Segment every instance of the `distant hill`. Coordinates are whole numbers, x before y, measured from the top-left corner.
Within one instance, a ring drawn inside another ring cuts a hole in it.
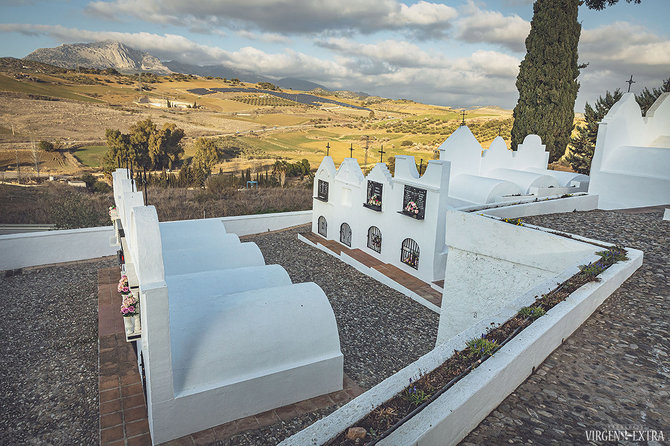
[[[40,62],[65,68],[89,67],[102,69],[113,68],[121,72],[129,72],[148,71],[160,74],[168,74],[172,71],[161,63],[159,59],[147,53],[129,47],[119,42],[108,41],[104,42],[64,44],[55,48],[39,48],[28,55],[23,59]]]
[[[301,79],[295,78],[283,78],[273,83],[281,88],[288,89],[304,91],[309,91],[317,89],[328,91],[329,89],[322,85],[309,81]]]

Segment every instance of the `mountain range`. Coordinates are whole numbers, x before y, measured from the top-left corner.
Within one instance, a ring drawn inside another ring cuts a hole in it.
[[[318,88],[329,90],[326,86],[305,80],[296,78],[286,78],[275,80],[261,74],[238,70],[224,64],[200,66],[172,60],[164,62],[149,53],[140,51],[115,41],[103,42],[64,44],[54,48],[40,48],[27,55],[23,59],[41,62],[60,67],[72,69],[79,67],[85,67],[102,69],[113,68],[124,73],[145,71],[160,74],[169,74],[174,72],[204,76],[220,77],[230,79],[236,78],[242,81],[255,83],[260,82],[270,82],[282,88],[308,91]]]

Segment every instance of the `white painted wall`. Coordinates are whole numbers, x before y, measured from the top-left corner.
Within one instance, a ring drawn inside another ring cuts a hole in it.
[[[125,213],[128,268],[132,268],[139,281],[142,327],[141,350],[145,361],[147,401],[150,428],[154,444],[161,443],[226,422],[341,389],[343,380],[343,361],[334,313],[324,292],[314,283],[292,284],[286,271],[278,265],[266,266],[260,251],[254,243],[240,243],[238,235],[227,233],[221,219],[200,220],[159,223],[154,206],[135,206],[135,193],[122,189],[116,196]],[[284,219],[284,223],[296,221],[294,215]],[[164,251],[163,243],[171,247]]]
[[[626,93],[610,110],[599,125],[597,140],[590,173],[591,181],[588,193],[600,195],[599,206],[603,209],[630,208],[670,204],[670,92],[660,96],[644,117],[632,93]]]
[[[642,252],[628,248],[630,260],[614,265],[603,274],[601,282],[595,282],[581,288],[518,336],[499,352],[445,393],[441,397],[380,444],[388,445],[413,445],[417,444],[446,446],[457,444],[493,410],[508,395],[566,338],[617,288],[642,264]],[[516,314],[521,307],[531,305],[536,296],[547,292],[556,287],[555,281],[551,279],[521,296],[494,316],[482,319],[475,325],[448,341],[437,346],[419,359],[343,406],[331,414],[281,442],[279,446],[308,445],[322,445],[365,416],[371,411],[407,387],[409,379],[415,380],[439,366],[457,350],[463,349],[467,341],[483,334],[493,324],[501,324]],[[564,281],[579,270],[575,267],[564,272],[557,280]],[[495,359],[503,357],[504,365]]]
[[[508,201],[519,195],[531,194],[538,197],[585,191],[588,184],[588,177],[571,175],[564,172],[551,171],[547,169],[549,154],[537,135],[528,135],[515,151],[508,150],[505,141],[499,136],[495,138],[488,149],[484,150],[467,126],[460,126],[440,147],[440,159],[451,161],[452,167],[449,188],[449,196],[472,204],[484,204]]]
[[[317,196],[318,180],[329,181],[329,197],[327,203],[315,198],[313,202],[312,231],[318,234],[318,221],[321,216],[325,217],[328,227],[326,238],[340,242],[340,226],[346,222],[352,229],[351,249],[360,249],[386,263],[391,264],[427,282],[442,279],[446,260],[444,253],[444,222],[447,205],[447,193],[449,181],[449,161],[430,160],[423,175],[419,177],[414,158],[409,156],[396,156],[395,176],[391,177],[385,164],[379,162],[365,178],[355,159],[347,157],[336,172],[331,157],[325,157],[315,176],[314,196]],[[425,219],[418,220],[399,213],[402,209],[405,185],[426,190]],[[419,244],[419,264],[417,270],[400,261],[402,243],[408,237]],[[382,184],[382,212],[366,208],[368,179]],[[378,227],[382,235],[381,254],[367,247],[368,229],[373,226]]]
[[[33,266],[97,258],[116,254],[117,248],[110,245],[110,241],[114,236],[113,226],[103,227],[37,232],[17,234],[0,235],[0,270],[9,270]]]
[[[450,210],[447,214],[447,244],[449,251],[447,262],[440,320],[437,339],[437,344],[444,342],[475,324],[482,318],[496,313],[519,295],[581,262],[588,256],[592,256],[596,250],[593,245],[533,229],[515,225],[479,215]]]

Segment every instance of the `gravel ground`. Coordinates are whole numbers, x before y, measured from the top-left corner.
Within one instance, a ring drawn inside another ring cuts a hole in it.
[[[4,301],[3,322],[0,326],[0,401],[2,412],[0,419],[0,445],[92,445],[98,442],[98,399],[97,270],[115,265],[115,258],[99,261],[23,270],[23,274],[0,278],[0,295]]]
[[[256,243],[264,255],[266,264],[280,264],[286,269],[294,283],[305,282],[314,282],[322,288],[332,305],[338,325],[342,352],[344,356],[344,372],[363,388],[370,388],[417,359],[434,347],[439,319],[439,315],[400,293],[366,276],[332,256],[297,240],[297,233],[310,230],[308,225],[288,230],[244,238]]]
[[[667,256],[670,243],[670,222],[662,220],[662,211],[635,213],[592,211],[525,218],[530,223],[644,250],[643,266],[605,301],[601,307],[518,388],[463,441],[462,445],[497,444],[588,444],[586,432],[611,432],[628,428],[629,433],[636,426],[643,431],[663,431],[664,441],[650,445],[667,444],[670,437],[670,338],[670,263]],[[623,444],[647,444],[631,439]],[[594,442],[590,444],[613,444],[613,442]]]

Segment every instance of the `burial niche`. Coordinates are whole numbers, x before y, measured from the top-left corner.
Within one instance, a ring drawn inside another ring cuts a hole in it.
[[[401,253],[401,262],[413,268],[418,270],[419,262],[419,256],[420,252],[418,243],[409,237],[402,242]]]
[[[410,217],[420,220],[424,219],[426,200],[427,192],[426,190],[407,185],[404,186],[403,205],[403,209],[399,212]]]
[[[366,204],[365,202],[363,206],[376,211],[381,211],[382,207],[382,198],[383,184],[375,181],[368,180],[367,185],[367,199]]]
[[[340,242],[346,245],[347,246],[351,247],[352,232],[350,226],[346,223],[342,223],[340,229]]]
[[[318,187],[317,196],[316,198],[327,203],[328,199],[329,187],[329,183],[326,181],[319,179],[318,182]]]
[[[382,238],[381,231],[375,226],[371,226],[368,231],[367,243],[367,247],[381,254],[381,248]]]
[[[324,237],[327,237],[327,222],[325,218],[326,217],[320,216],[318,220],[318,233]]]

